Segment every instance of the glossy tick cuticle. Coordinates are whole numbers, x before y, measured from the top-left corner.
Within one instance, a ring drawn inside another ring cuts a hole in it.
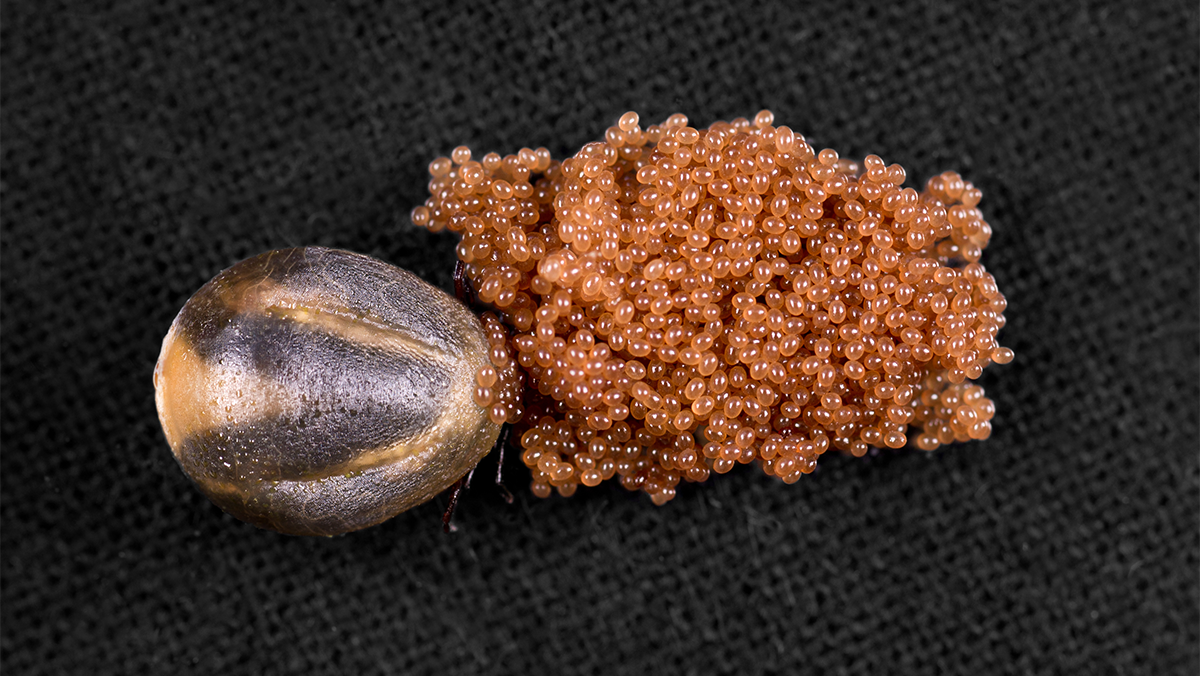
[[[432,498],[473,468],[495,443],[501,423],[471,400],[476,376],[496,350],[495,319],[487,331],[461,303],[409,273],[367,256],[342,251],[313,247],[269,252],[237,264],[210,281],[187,302],[166,336],[155,373],[156,401],[162,426],[176,459],[204,493],[225,511],[253,524],[291,534],[330,535],[367,527]],[[502,403],[517,398],[510,388],[500,390]]]

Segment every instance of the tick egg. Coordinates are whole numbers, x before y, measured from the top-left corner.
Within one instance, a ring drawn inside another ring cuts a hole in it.
[[[172,451],[185,471],[214,503],[238,518],[258,526],[296,535],[333,535],[374,525],[437,495],[470,470],[493,446],[501,428],[475,400],[478,375],[489,372],[489,338],[478,318],[450,296],[405,271],[369,257],[344,251],[312,247],[268,252],[232,266],[200,289],[181,310],[164,341],[154,377],[159,417]]]

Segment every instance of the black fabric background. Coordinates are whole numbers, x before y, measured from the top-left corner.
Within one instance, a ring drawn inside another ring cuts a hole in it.
[[[532,2],[458,9],[451,3],[295,3],[269,13],[231,2],[96,2],[67,8],[12,0],[2,6],[2,554],[2,662],[6,674],[486,673],[1195,674],[1200,666],[1200,473],[1198,469],[1198,35],[1195,2],[1070,2],[747,4],[720,1],[647,12],[634,3]],[[438,530],[444,497],[370,530],[334,539],[295,539],[251,528],[213,508],[176,467],[158,427],[150,378],[163,334],[185,299],[220,269],[263,250],[310,243],[375,254],[449,289],[454,241],[413,228],[407,213],[425,197],[427,162],[464,142],[480,153],[546,145],[558,158],[572,153],[631,108],[652,122],[680,110],[700,126],[767,108],[821,147],[903,163],[915,181],[954,168],[981,187],[995,237],[983,260],[1011,301],[1002,338],[1019,356],[981,379],[999,411],[990,441],[865,459],[825,457],[818,472],[790,488],[749,467],[693,488],[662,509],[614,484],[547,501],[532,497],[518,459],[505,465],[517,501],[509,507],[484,480],[465,496],[452,538]]]

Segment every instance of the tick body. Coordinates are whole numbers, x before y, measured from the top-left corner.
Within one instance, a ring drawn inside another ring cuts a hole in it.
[[[408,272],[369,257],[344,251],[312,247],[268,252],[227,269],[199,290],[180,311],[164,341],[154,376],[159,417],[172,451],[185,471],[214,503],[238,518],[258,526],[296,535],[332,535],[372,526],[433,497],[472,469],[495,444],[500,428],[472,399],[478,371],[488,364],[488,344],[478,319],[456,300]]]

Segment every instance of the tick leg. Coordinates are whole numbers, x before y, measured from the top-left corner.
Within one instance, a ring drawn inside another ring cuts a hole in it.
[[[450,487],[450,495],[448,505],[443,515],[443,532],[448,535],[458,529],[451,522],[463,484],[463,479],[461,478]]]
[[[502,429],[495,448],[498,452],[497,467],[495,482],[501,491],[503,497],[508,504],[512,504],[513,500],[513,495],[504,485],[502,481],[502,474],[505,448],[507,445],[511,428],[511,425],[505,424]]]
[[[467,278],[465,270],[465,264],[460,260],[457,261],[453,275],[456,297],[468,307],[475,308],[477,304],[477,300],[469,279]]]
[[[450,488],[450,495],[448,504],[443,516],[443,533],[449,534],[458,530],[452,523],[452,519],[461,492],[468,486],[474,470],[472,469],[468,474],[454,482]]]

